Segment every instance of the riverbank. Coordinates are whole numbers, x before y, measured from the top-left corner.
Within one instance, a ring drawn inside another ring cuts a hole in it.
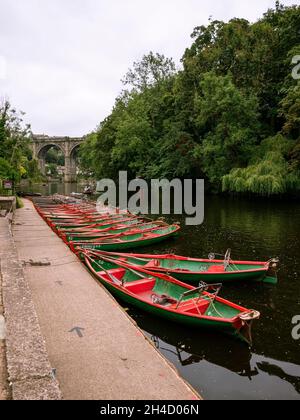
[[[197,393],[181,379],[177,372],[158,352],[150,343],[129,317],[104,289],[93,278],[66,246],[51,230],[35,211],[31,202],[24,200],[24,208],[17,211],[13,227],[13,235],[19,259],[24,262],[24,275],[30,291],[49,359],[49,364],[55,373],[63,398],[69,400],[126,400],[158,399],[163,400],[190,400],[199,399]],[[30,326],[26,325],[26,332],[30,331]]]

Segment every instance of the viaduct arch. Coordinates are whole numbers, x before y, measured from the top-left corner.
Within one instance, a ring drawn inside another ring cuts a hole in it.
[[[77,175],[76,172],[76,151],[80,145],[84,142],[84,138],[80,137],[76,138],[70,137],[52,137],[45,135],[33,135],[32,138],[31,146],[33,153],[33,157],[38,160],[40,169],[44,175],[46,170],[45,165],[45,157],[47,152],[50,148],[54,146],[60,149],[64,155],[65,161],[64,182],[69,183],[76,182]]]

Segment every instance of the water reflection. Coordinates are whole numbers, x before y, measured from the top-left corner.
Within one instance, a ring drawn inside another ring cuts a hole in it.
[[[257,365],[260,370],[267,373],[267,374],[271,376],[280,378],[280,379],[289,383],[293,386],[296,391],[296,392],[300,394],[300,377],[298,376],[291,375],[287,373],[280,367],[274,364],[265,361],[263,362],[257,364]]]
[[[163,342],[159,338],[155,336],[151,336],[151,339],[154,343],[157,349],[164,353],[171,353],[177,357],[179,362],[183,367],[191,365],[200,363],[202,361],[209,361],[215,364],[219,364],[210,356],[209,358],[205,353],[203,355],[195,354],[190,354],[191,349],[186,350],[184,344],[181,348],[174,346],[176,351],[170,349],[163,346]],[[250,350],[243,361],[239,352],[239,359],[241,363],[231,355],[230,359],[231,363],[224,366],[223,362],[222,366],[239,375],[239,376],[246,377],[251,380],[253,376],[257,376],[259,373],[257,368],[252,369],[250,362],[251,360],[251,354]]]
[[[50,183],[38,184],[33,184],[23,183],[19,188],[20,192],[31,193],[39,193],[45,196],[54,195],[54,194],[69,195],[73,192],[77,193],[78,192],[82,192],[85,184],[73,183],[68,183],[48,182]]]
[[[206,398],[231,399],[229,398],[248,399],[256,398],[265,399],[273,399],[284,398],[299,399],[300,389],[300,370],[299,366],[271,359],[263,355],[256,354],[254,350],[242,343],[220,334],[211,333],[204,330],[197,331],[150,317],[146,314],[131,307],[126,309],[159,351],[174,364],[183,376]],[[209,370],[209,379],[204,387],[205,378]],[[274,376],[281,381],[274,384]],[[293,386],[293,393],[289,385]],[[287,373],[289,370],[295,374]]]
[[[176,357],[181,366],[186,366],[199,363],[204,360],[223,367],[241,376],[248,377],[250,380],[252,376],[257,375],[257,370],[251,368],[250,362],[252,355],[249,347],[243,343],[230,337],[224,336],[219,333],[211,333],[205,330],[196,331],[192,329],[188,329],[180,325],[175,324],[173,325],[162,320],[157,323],[150,317],[133,308],[129,308],[129,313],[135,320],[141,329],[145,331],[148,336],[153,342],[157,348],[164,352],[173,353]],[[226,358],[220,356],[226,352]]]

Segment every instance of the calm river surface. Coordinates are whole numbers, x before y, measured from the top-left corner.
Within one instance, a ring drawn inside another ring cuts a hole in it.
[[[270,200],[252,200],[217,197],[206,197],[205,224],[197,227],[186,227],[182,218],[182,233],[179,238],[159,245],[155,248],[155,253],[174,253],[194,257],[206,257],[211,251],[224,254],[227,248],[231,248],[233,259],[254,260],[267,260],[272,257],[279,257],[281,262],[278,285],[254,284],[235,284],[224,286],[220,295],[246,307],[259,310],[262,315],[261,320],[254,324],[254,345],[251,350],[243,344],[220,334],[213,334],[203,331],[194,331],[156,319],[142,312],[129,307],[129,313],[166,358],[174,364],[182,376],[206,399],[300,399],[300,341],[294,341],[292,337],[292,318],[300,313],[300,204],[292,201],[283,202]],[[48,194],[56,192],[64,193],[78,190],[76,185],[66,187],[54,184],[40,189],[42,193]],[[166,219],[170,221],[181,221],[177,216]]]

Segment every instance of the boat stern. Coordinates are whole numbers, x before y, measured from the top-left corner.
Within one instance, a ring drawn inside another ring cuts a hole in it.
[[[253,342],[252,335],[252,329],[254,321],[259,320],[261,315],[259,311],[254,310],[250,310],[245,312],[238,315],[235,326],[236,330],[236,335],[250,346],[252,346]]]
[[[280,262],[278,258],[275,258],[268,261],[267,266],[268,270],[266,274],[266,276],[264,280],[265,283],[273,284],[277,284],[278,282],[278,278],[277,274],[279,269],[279,264]]]

